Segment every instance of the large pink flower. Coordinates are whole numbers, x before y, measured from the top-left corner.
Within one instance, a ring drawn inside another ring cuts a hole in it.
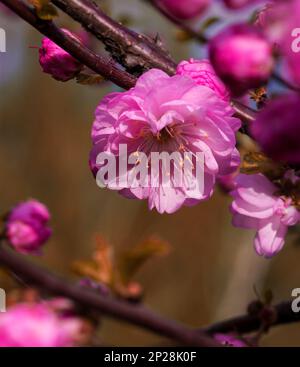
[[[236,179],[237,185],[236,189],[230,193],[234,199],[231,208],[233,215],[233,226],[249,229],[256,229],[257,231],[254,241],[254,245],[257,253],[262,256],[269,258],[277,254],[282,248],[284,244],[284,240],[288,227],[297,224],[300,219],[300,213],[292,204],[292,199],[274,195],[279,189],[262,174],[247,175],[241,174]]]
[[[24,303],[20,303],[9,308],[6,313],[0,314],[0,347],[63,347],[72,346],[76,338],[80,331],[81,325],[80,321],[74,317],[65,318],[61,317],[46,303],[30,304]]]
[[[91,168],[95,176],[102,165],[96,164],[98,153],[108,152],[118,158],[119,146],[125,144],[127,148],[128,154],[138,154],[142,151],[148,158],[152,152],[178,152],[182,154],[189,151],[195,158],[196,153],[204,153],[204,189],[190,192],[187,183],[183,182],[181,188],[174,185],[172,172],[170,176],[171,187],[164,187],[161,177],[163,165],[156,179],[158,183],[156,188],[152,181],[149,187],[134,187],[122,186],[122,182],[117,186],[107,184],[109,188],[119,190],[122,195],[132,198],[148,199],[150,209],[155,208],[161,213],[165,212],[170,213],[174,212],[183,205],[192,205],[211,196],[217,175],[228,174],[235,170],[239,162],[239,154],[235,147],[236,142],[235,133],[240,128],[240,121],[232,116],[233,111],[229,104],[220,98],[211,90],[207,87],[198,85],[190,78],[178,75],[171,77],[159,70],[152,69],[139,78],[135,87],[126,92],[111,94],[104,98],[96,109],[92,132],[93,147],[90,158]],[[128,168],[126,173],[131,172],[134,168],[134,164]],[[180,165],[182,160],[174,163]],[[151,161],[149,161],[149,171],[151,167]]]

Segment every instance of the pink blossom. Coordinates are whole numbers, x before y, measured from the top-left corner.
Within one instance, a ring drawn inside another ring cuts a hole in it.
[[[236,170],[236,171],[228,175],[223,176],[219,176],[217,181],[220,187],[225,193],[229,193],[231,191],[236,187],[236,183],[235,179],[239,172],[239,170]]]
[[[119,144],[127,144],[128,154],[138,154],[142,152],[148,157],[153,152],[166,152],[170,154],[174,152],[191,152],[194,157],[197,152],[202,152],[204,156],[204,190],[193,192],[192,197],[185,181],[181,187],[176,187],[173,183],[173,176],[170,177],[171,187],[163,188],[162,175],[162,167],[155,178],[158,184],[156,188],[153,184],[148,187],[117,187],[121,194],[129,198],[148,199],[150,209],[156,208],[159,212],[173,213],[183,205],[193,205],[211,196],[217,176],[228,174],[235,170],[239,163],[239,154],[235,146],[236,142],[235,133],[240,128],[240,121],[233,117],[233,111],[229,104],[221,99],[209,88],[197,85],[192,79],[179,75],[171,77],[159,70],[153,68],[139,78],[135,87],[128,91],[121,93],[112,93],[101,101],[95,112],[95,119],[92,129],[93,148],[90,157],[90,165],[95,177],[101,165],[96,163],[96,159],[99,153],[108,152],[118,158]],[[134,167],[128,169],[126,173],[133,171]],[[111,189],[116,188],[108,184]]]
[[[196,60],[191,58],[189,61],[183,61],[178,64],[176,73],[179,75],[183,75],[187,76],[191,78],[199,85],[207,86],[211,89],[221,98],[228,101],[230,95],[229,91],[224,84],[217,75],[211,64],[208,60]]]
[[[300,0],[277,0],[270,3],[268,7],[264,11],[259,23],[259,25],[264,31],[266,35],[271,42],[275,43],[279,51],[283,57],[283,65],[288,74],[291,83],[298,85],[300,85]]]
[[[195,18],[203,13],[208,7],[211,3],[211,0],[184,0],[186,1],[180,0],[155,0],[158,5],[164,8],[171,14],[176,17],[180,19],[191,19]]]
[[[223,0],[224,3],[228,8],[233,9],[240,9],[247,6],[254,5],[254,4],[262,2],[262,0]]]
[[[52,308],[47,305],[47,303],[31,304],[21,303],[11,307],[4,313],[0,313],[0,347],[64,347],[73,346],[77,335],[80,331],[81,325],[80,321],[74,317],[66,318],[61,317],[56,314]]]
[[[231,333],[227,334],[217,333],[215,334],[214,335],[214,339],[225,346],[238,347],[248,347],[248,345],[240,338],[234,334]]]
[[[19,204],[11,210],[6,221],[6,237],[15,250],[22,253],[38,253],[41,247],[48,239],[52,233],[51,229],[47,226],[50,216],[49,212],[46,206],[36,200],[29,200]]]
[[[249,229],[255,229],[257,232],[254,241],[254,245],[257,253],[262,256],[269,258],[277,254],[283,248],[285,236],[287,232],[288,226],[292,226],[298,223],[300,219],[300,213],[292,203],[292,199],[275,195],[279,189],[262,174],[247,175],[241,174],[236,179],[237,185],[236,189],[230,193],[234,199],[231,206],[231,210],[233,215],[233,226]]]
[[[267,82],[272,70],[274,63],[272,53],[272,46],[259,30],[256,27],[245,24],[236,24],[230,26],[223,30],[212,39],[209,46],[210,59],[214,68],[218,75],[230,89],[234,95],[239,96],[243,94],[249,89],[258,87]]]
[[[299,138],[300,134],[299,111],[300,97],[298,93],[288,93],[290,94],[283,95],[270,101],[266,107],[258,114],[256,119],[251,125],[250,131],[252,135],[259,144],[262,150],[275,161],[281,161],[296,165],[300,163],[300,149]]]
[[[43,38],[41,47],[39,50],[39,61],[42,68],[44,72],[50,74],[54,79],[65,82],[75,77],[81,70],[83,66],[67,52],[57,45],[54,42],[47,38]],[[76,35],[66,29],[62,29],[66,34],[74,38],[79,42],[81,41]]]

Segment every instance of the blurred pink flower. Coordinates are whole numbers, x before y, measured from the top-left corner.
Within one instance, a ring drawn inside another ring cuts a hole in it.
[[[277,254],[283,248],[285,236],[287,232],[288,226],[292,226],[298,223],[300,219],[300,212],[292,205],[292,201],[290,198],[275,196],[278,188],[263,175],[259,174],[247,175],[241,174],[236,178],[237,186],[231,193],[234,199],[231,206],[231,210],[233,215],[233,225],[237,227],[249,229],[256,229],[257,231],[254,241],[254,245],[257,253],[262,256],[269,258]]]
[[[277,0],[270,3],[264,10],[262,14],[259,18],[258,24],[264,31],[266,35],[271,42],[275,43],[279,51],[283,57],[284,67],[288,74],[291,83],[298,85],[300,85],[300,0]]]
[[[207,86],[211,89],[221,98],[227,101],[229,100],[230,94],[228,90],[224,84],[216,74],[209,60],[196,60],[191,58],[189,61],[181,61],[177,67],[177,75],[183,75],[187,76],[191,78],[199,85]]]
[[[233,9],[240,9],[247,6],[253,5],[261,2],[265,0],[223,0],[224,3],[228,8]]]
[[[245,24],[235,24],[224,29],[210,41],[209,50],[211,62],[218,76],[220,77],[235,96],[239,96],[243,94],[249,89],[258,87],[267,82],[272,71],[274,62],[272,54],[272,46],[259,30],[256,27]]]
[[[214,334],[214,339],[220,343],[225,346],[238,347],[248,347],[248,345],[241,339],[236,335],[231,333],[227,334],[218,333]]]
[[[251,125],[250,132],[259,144],[264,152],[275,161],[281,161],[293,164],[300,164],[300,146],[299,141],[300,131],[299,114],[300,96],[296,93],[290,93],[274,99],[259,113],[256,119]]]
[[[192,197],[187,187],[185,181],[181,187],[174,186],[173,176],[170,177],[171,187],[164,187],[161,179],[162,167],[155,178],[157,186],[143,187],[131,188],[118,186],[120,193],[128,198],[148,199],[150,209],[156,208],[159,212],[173,213],[183,205],[193,205],[211,196],[217,176],[231,173],[236,169],[239,163],[239,154],[235,146],[236,142],[235,133],[240,128],[240,121],[232,116],[234,112],[228,103],[222,100],[209,88],[197,85],[193,80],[187,77],[178,75],[171,77],[159,70],[152,69],[139,78],[135,87],[126,92],[110,94],[102,100],[95,112],[95,119],[92,129],[93,148],[90,157],[90,165],[95,177],[100,167],[96,162],[98,154],[105,151],[111,153],[118,159],[119,145],[126,144],[129,155],[143,152],[148,158],[152,152],[183,153],[190,152],[195,156],[197,152],[202,152],[204,156],[204,191],[194,191]],[[148,173],[150,179],[151,162]],[[126,172],[134,170],[134,165]],[[181,165],[182,159],[175,164]],[[116,189],[109,184],[109,188]]]
[[[201,15],[208,8],[211,3],[211,0],[159,0],[155,0],[158,5],[166,9],[169,13],[178,18],[186,20],[195,18]]]
[[[41,47],[39,50],[39,61],[42,68],[44,72],[49,74],[56,80],[65,82],[73,78],[80,72],[82,68],[82,64],[72,57],[69,53],[65,51],[48,38],[43,38]],[[66,29],[62,29],[65,33],[74,38],[79,42],[81,42],[79,38],[74,34]]]
[[[0,347],[66,347],[73,346],[76,337],[80,331],[81,326],[81,322],[77,319],[73,317],[65,318],[58,316],[51,307],[48,306],[47,303],[33,304],[20,303],[11,307],[4,313],[0,313]]]
[[[47,226],[50,216],[48,209],[41,203],[36,200],[29,200],[19,204],[12,209],[9,214],[6,221],[6,236],[11,245],[19,252],[37,254],[42,246],[48,239],[52,233],[51,229]]]

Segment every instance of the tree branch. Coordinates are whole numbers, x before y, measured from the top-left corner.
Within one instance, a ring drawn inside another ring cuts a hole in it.
[[[68,298],[89,309],[93,309],[110,317],[125,321],[176,341],[181,344],[192,346],[199,346],[212,347],[221,346],[213,338],[200,331],[194,330],[180,324],[172,320],[168,320],[140,305],[136,305],[123,301],[114,299],[108,296],[104,297],[89,289],[69,283],[59,277],[36,265],[25,260],[24,257],[18,255],[14,252],[5,248],[2,243],[0,247],[0,264],[15,274],[26,282],[34,285],[45,291]]]
[[[23,19],[66,51],[79,61],[94,71],[122,88],[127,89],[135,85],[135,79],[133,76],[126,72],[117,68],[112,61],[96,54],[79,42],[65,33],[52,22],[50,21],[44,21],[38,18],[32,9],[24,3],[18,0],[0,0],[4,4]]]
[[[147,66],[158,67],[171,75],[175,75],[176,67],[176,63],[166,56],[161,55],[162,49],[156,44],[150,46],[144,44],[150,41],[144,36],[137,34],[114,21],[107,16],[95,5],[88,0],[81,1],[79,0],[51,0],[58,6],[69,14],[73,19],[77,20],[100,39],[105,41],[107,48],[111,48],[112,54],[120,52],[119,56],[114,55],[118,60],[129,67],[134,68],[136,73],[139,68],[138,64],[143,68]],[[47,21],[43,21],[37,17],[32,9],[19,0],[0,0],[13,11],[39,31],[56,43],[75,58],[93,70],[122,88],[128,89],[134,86],[136,81],[135,77],[124,71],[119,69],[109,60],[96,54],[61,31],[54,23]],[[232,105],[236,112],[236,116],[242,119],[246,124],[255,118],[256,111],[253,110],[234,100]],[[243,132],[248,131],[244,127]],[[128,51],[129,57],[125,56]],[[120,45],[121,49],[117,50]],[[72,7],[76,5],[76,9]]]
[[[235,332],[243,334],[258,330],[262,326],[262,321],[260,317],[246,314],[223,321],[216,323],[201,330],[201,332],[206,332],[210,334],[219,333],[224,333]],[[291,305],[292,301],[285,301],[274,306],[276,316],[276,320],[270,325],[271,327],[279,325],[286,324],[294,322],[300,322],[300,312],[296,313],[292,311]]]
[[[140,75],[146,70],[153,68],[158,68],[170,74],[174,73],[176,69],[176,64],[168,54],[156,42],[149,37],[139,34],[123,26],[106,15],[95,3],[90,0],[51,0],[55,5],[75,20],[79,22],[85,29],[93,34],[105,45],[106,49],[116,61],[122,65],[130,72],[136,75]]]

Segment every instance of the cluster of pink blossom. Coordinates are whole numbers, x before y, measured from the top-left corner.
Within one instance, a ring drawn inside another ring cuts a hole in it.
[[[51,305],[51,303],[45,302],[43,303],[20,303],[10,307],[5,313],[0,313],[0,347],[69,347],[75,345],[78,335],[80,334],[82,325],[80,319],[72,316],[68,317],[59,315]]]
[[[110,94],[102,100],[96,110],[92,131],[93,148],[90,155],[90,165],[95,177],[103,163],[96,162],[99,153],[108,152],[120,161],[119,150],[120,144],[126,144],[129,153],[143,152],[148,158],[152,152],[182,153],[190,152],[194,157],[198,151],[204,154],[204,190],[195,190],[192,197],[185,182],[181,187],[164,187],[159,174],[156,187],[127,187],[108,183],[107,187],[119,191],[124,197],[148,200],[150,209],[155,208],[161,213],[173,213],[183,205],[189,206],[211,197],[216,181],[228,191],[232,188],[234,225],[246,228],[256,228],[255,248],[260,255],[270,257],[282,248],[287,227],[298,223],[299,212],[289,198],[277,197],[275,186],[262,175],[245,176],[240,174],[235,182],[239,161],[239,154],[236,148],[235,134],[240,126],[240,121],[233,117],[233,111],[230,105],[230,96],[241,96],[250,89],[261,86],[269,80],[274,66],[273,50],[275,45],[281,49],[294,81],[298,81],[299,71],[298,54],[291,53],[291,43],[285,41],[291,36],[291,31],[299,22],[300,0],[288,0],[288,7],[281,0],[270,3],[262,9],[255,25],[235,24],[224,29],[209,42],[210,61],[190,59],[179,63],[175,76],[171,77],[159,70],[154,69],[147,72],[138,79],[135,87],[126,92]],[[274,159],[291,164],[300,164],[300,150],[298,146],[299,126],[296,112],[300,97],[294,93],[270,102],[258,115],[251,127],[251,133],[266,154]],[[40,60],[43,70],[59,80],[68,80],[80,72],[82,66],[68,54],[48,39],[44,39],[40,54]],[[182,19],[191,19],[201,15],[211,1],[192,0],[188,5],[176,0],[157,0],[158,4],[176,17]],[[25,251],[18,243],[23,242],[15,235],[20,232],[16,225],[7,224],[7,232],[11,243],[20,250]],[[252,4],[247,0],[224,0],[225,5],[233,10]],[[127,173],[133,173],[136,164],[131,164]],[[39,241],[26,241],[30,243],[40,243],[43,236],[39,236]],[[122,173],[118,172],[120,182]],[[149,177],[151,166],[149,159]],[[270,122],[273,128],[269,130]]]

